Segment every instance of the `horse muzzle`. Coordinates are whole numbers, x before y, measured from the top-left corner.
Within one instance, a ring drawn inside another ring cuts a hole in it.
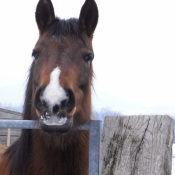
[[[39,122],[41,129],[45,132],[50,133],[55,132],[59,133],[63,133],[67,132],[72,128],[73,124],[73,116],[76,110],[75,103],[75,97],[73,92],[70,88],[66,88],[62,89],[62,92],[47,92],[47,89],[44,87],[40,87],[37,91],[35,96],[34,105],[36,109],[39,118]]]

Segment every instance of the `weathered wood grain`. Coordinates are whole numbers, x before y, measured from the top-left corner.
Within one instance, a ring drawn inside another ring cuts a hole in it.
[[[172,153],[174,120],[167,116],[144,116],[130,116],[122,117],[124,116],[110,117],[106,117],[104,123],[102,141],[101,171],[101,175],[171,175]]]

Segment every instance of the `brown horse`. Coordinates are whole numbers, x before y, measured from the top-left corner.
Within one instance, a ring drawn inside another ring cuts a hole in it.
[[[0,161],[0,175],[88,175],[88,163],[89,131],[77,131],[76,127],[91,119],[91,89],[93,72],[92,65],[92,61],[94,57],[92,46],[92,37],[98,21],[98,11],[97,6],[94,0],[86,0],[81,10],[79,19],[72,18],[67,20],[61,20],[55,16],[53,5],[50,0],[40,0],[36,9],[36,20],[39,30],[40,35],[32,54],[34,60],[31,65],[26,92],[23,116],[23,120],[38,120],[42,130],[30,130],[24,129],[19,139],[10,147],[6,151],[3,155]]]

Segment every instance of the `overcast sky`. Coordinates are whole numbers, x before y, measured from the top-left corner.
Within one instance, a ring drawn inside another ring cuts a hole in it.
[[[94,66],[95,75],[94,85],[96,93],[93,97],[94,108],[109,107],[118,111],[124,112],[128,110],[132,112],[141,111],[157,110],[157,113],[164,113],[175,108],[175,1],[173,0],[96,0],[99,10],[99,22],[94,35],[93,47],[94,45],[95,58],[93,62]],[[0,11],[0,19],[1,23],[0,34],[0,46],[1,50],[0,65],[0,102],[21,104],[23,100],[23,94],[27,72],[32,60],[30,55],[38,37],[38,30],[35,21],[35,11],[38,0],[27,1],[21,0],[9,0],[1,2]],[[77,17],[85,0],[78,0],[74,1],[68,0],[53,0],[56,15],[62,18]]]

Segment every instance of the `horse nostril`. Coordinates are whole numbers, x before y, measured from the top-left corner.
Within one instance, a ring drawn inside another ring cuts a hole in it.
[[[59,105],[55,105],[52,110],[53,114],[57,114],[59,111]]]
[[[34,105],[36,108],[37,109],[40,111],[42,111],[44,106],[45,106],[45,104],[46,102],[41,100],[40,98],[45,88],[46,87],[42,87],[38,89],[36,93],[34,101]]]
[[[66,102],[67,110],[67,111],[71,111],[75,106],[75,97],[73,92],[70,88],[66,88],[68,89],[65,89],[67,93],[68,99],[67,104]]]

